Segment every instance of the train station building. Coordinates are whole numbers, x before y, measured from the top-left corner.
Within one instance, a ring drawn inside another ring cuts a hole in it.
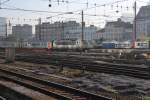
[[[136,18],[137,26],[136,31],[137,29],[137,35],[136,33],[137,39],[141,40],[145,40],[146,37],[150,37],[150,5],[148,5],[146,6],[141,7],[138,13]]]
[[[103,38],[104,40],[111,41],[113,40],[118,41],[127,41],[132,39],[133,29],[133,24],[129,23],[130,22],[125,22],[123,21],[119,18],[117,21],[107,22],[104,29],[97,31],[97,33],[99,36],[99,38]]]

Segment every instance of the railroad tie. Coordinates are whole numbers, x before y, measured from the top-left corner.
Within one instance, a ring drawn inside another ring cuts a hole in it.
[[[79,96],[73,96],[73,100],[87,100],[87,98]]]
[[[64,95],[71,95],[71,94],[66,92],[66,91],[59,90],[55,90],[53,91],[61,94]]]

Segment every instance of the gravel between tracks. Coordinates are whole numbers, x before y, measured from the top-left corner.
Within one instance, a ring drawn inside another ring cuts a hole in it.
[[[27,63],[23,62],[16,62],[13,64],[3,64],[3,60],[0,60],[0,66],[4,67],[6,67],[4,66],[13,68],[13,66],[24,69],[29,69],[27,70],[33,71],[33,73],[29,72],[26,73],[36,76],[34,77],[40,77],[46,79],[64,84],[78,88],[89,91],[94,93],[103,94],[103,95],[113,97],[118,99],[116,100],[141,100],[136,98],[138,97],[142,97],[147,98],[149,99],[146,100],[150,100],[150,99],[148,97],[150,96],[150,80],[145,80],[133,78],[125,76],[111,75],[110,74],[96,73],[89,72],[81,73],[82,71],[77,70],[73,70],[66,68],[65,67],[63,72],[58,72],[58,70],[56,66],[44,65]],[[25,70],[23,70],[19,72],[25,72]]]
[[[8,87],[13,90],[20,93],[32,98],[34,100],[58,100],[52,97],[48,96],[47,96],[36,91],[34,91],[30,89],[24,87],[11,82],[6,81],[4,80],[0,80],[0,84],[4,85],[4,86]]]

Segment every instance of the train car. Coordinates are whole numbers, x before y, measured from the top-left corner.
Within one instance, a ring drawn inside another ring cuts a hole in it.
[[[131,46],[131,42],[127,41],[123,42],[118,42],[115,44],[115,48],[119,48],[122,49],[123,47],[123,49],[127,48],[131,48],[132,44]]]
[[[62,41],[46,42],[40,42],[42,41],[36,42],[38,41],[34,42],[12,42],[2,41],[0,44],[1,47],[9,47],[24,48],[46,48],[51,49],[49,48],[58,49],[81,49],[82,46],[82,49],[87,49],[94,48],[94,43],[91,42],[93,41],[83,41],[83,46],[81,40],[73,40],[75,41],[69,40],[60,40]],[[115,48],[117,49],[132,48],[132,42],[127,41],[123,42],[112,41],[108,42],[110,41],[104,41],[106,42],[102,42],[101,47],[101,48],[108,49],[115,49]],[[150,48],[150,45],[148,41],[144,41],[144,42],[137,41],[136,43],[135,41],[135,48],[138,49],[142,48],[146,49]]]
[[[103,42],[102,44],[102,48],[107,49],[112,49],[116,48],[116,46],[117,42],[115,41],[111,41],[113,42]]]
[[[16,47],[19,48],[31,48],[32,47],[30,43],[28,42],[16,42]]]
[[[12,42],[8,41],[0,41],[0,47],[4,48],[11,47],[17,47],[17,46],[16,42],[10,41]]]
[[[64,40],[60,41],[54,41],[53,45],[53,49],[81,49],[82,46],[82,49],[86,49],[91,48],[93,47],[92,43],[89,41],[83,41],[83,46],[81,40],[73,40],[75,41],[69,40]]]
[[[32,48],[47,48],[47,42],[32,42],[28,43],[28,46]]]
[[[149,45],[149,41],[145,41],[141,42],[142,41],[139,41],[135,42],[135,48],[139,49],[137,48],[141,49],[140,48],[146,49],[150,48]]]
[[[54,41],[53,44],[53,49],[73,49],[78,48],[78,46],[76,42],[77,41],[66,40],[63,40],[59,41]]]

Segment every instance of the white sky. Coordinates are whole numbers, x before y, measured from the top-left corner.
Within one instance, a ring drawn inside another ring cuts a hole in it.
[[[42,18],[42,21],[53,21],[51,22],[58,21],[64,21],[75,20],[79,22],[81,21],[81,13],[80,15],[81,10],[84,10],[85,15],[84,18],[86,22],[86,24],[93,24],[102,27],[105,23],[106,21],[115,20],[123,14],[126,13],[133,13],[133,5],[135,0],[59,0],[62,1],[66,1],[64,3],[60,2],[58,6],[57,0],[51,0],[52,7],[48,7],[49,1],[50,0],[10,0],[10,1],[0,6],[3,8],[17,8],[35,10],[39,10],[53,12],[59,12],[57,13],[37,13],[20,11],[16,11],[0,9],[0,17],[5,17],[9,18],[10,21],[15,24],[20,24],[24,23],[35,24],[37,23],[37,21],[31,20],[26,20],[29,19],[36,19],[40,17]],[[136,0],[138,8],[147,4],[149,0]],[[59,16],[57,15],[63,12],[72,12],[76,14],[69,14],[59,15]],[[46,19],[46,17],[50,17],[51,16],[55,16],[50,19]],[[117,1],[123,1],[121,2],[115,3]],[[114,4],[108,4],[110,3],[114,3]],[[95,6],[99,6],[100,7],[95,7]],[[78,11],[79,12],[74,12],[74,11]],[[116,11],[119,11],[117,14]],[[0,1],[4,1],[6,0],[2,0]],[[87,7],[87,3],[88,1],[88,5]],[[70,2],[68,3],[66,3],[66,2]],[[90,8],[94,7],[93,8],[93,9]],[[88,16],[91,15],[93,16]],[[106,17],[103,16],[105,15]]]

